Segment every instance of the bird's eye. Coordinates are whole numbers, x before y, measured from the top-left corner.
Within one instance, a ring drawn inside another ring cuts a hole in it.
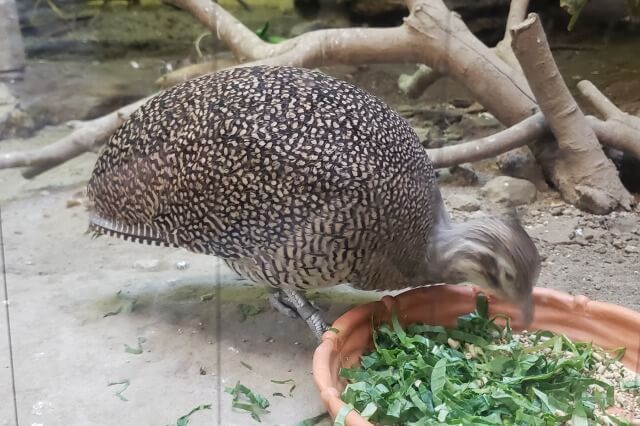
[[[499,283],[496,274],[492,272],[488,272],[487,275],[488,281],[491,286],[497,288],[499,287]]]
[[[509,281],[513,281],[515,280],[515,276],[511,273],[510,272],[506,272],[505,274],[505,278]]]

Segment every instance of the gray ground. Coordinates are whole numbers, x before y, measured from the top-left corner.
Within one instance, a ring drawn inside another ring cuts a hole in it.
[[[189,425],[212,425],[220,417],[225,425],[257,424],[246,414],[231,409],[231,396],[218,393],[218,385],[232,386],[238,381],[271,400],[270,413],[263,416],[264,425],[288,425],[323,412],[311,375],[311,359],[316,343],[303,322],[289,321],[266,305],[265,289],[247,284],[213,259],[179,250],[144,246],[105,237],[93,240],[86,233],[87,217],[83,205],[68,204],[85,185],[96,155],[86,154],[29,182],[23,179],[16,170],[0,171],[0,205],[2,212],[18,410],[20,425],[169,425],[198,405],[212,403],[212,409],[195,413]],[[563,203],[554,192],[538,192],[536,202],[521,209],[523,220],[545,258],[539,284],[640,310],[640,221],[637,211],[601,217],[584,214]],[[37,61],[30,64],[30,77],[14,89],[37,123],[96,116],[153,90],[153,82],[159,75],[165,59],[130,58],[101,63]],[[491,163],[475,164],[478,183],[460,182],[456,176],[442,178],[445,200],[457,221],[496,210],[495,205],[481,196],[480,188],[493,174]],[[343,67],[338,74],[382,96],[397,109],[423,108],[425,100],[407,102],[396,90],[398,67]],[[611,78],[607,93],[630,112],[638,112],[637,66],[626,62],[638,59],[606,48],[619,73],[591,72],[592,79]],[[13,425],[12,396],[5,318],[0,321],[0,424]],[[366,294],[341,287],[314,296],[330,321],[353,304],[378,299],[380,294]],[[570,81],[576,81],[605,62],[600,53],[560,53],[556,56],[570,61],[563,68]],[[464,117],[435,136],[453,140],[496,131],[496,125],[471,117]],[[63,126],[46,128],[32,138],[0,141],[0,153],[48,144],[70,131]],[[431,101],[464,97],[465,93],[443,81],[432,88],[427,96]],[[411,119],[422,137],[443,115],[421,112]],[[239,310],[240,303],[260,307],[262,312],[243,320]],[[121,401],[115,394],[123,385],[108,387],[108,383],[129,380]],[[124,344],[135,347],[142,337],[142,354],[126,353]],[[294,380],[296,387],[289,396],[290,385],[273,384],[270,380]],[[104,317],[120,307],[129,307],[135,299],[134,310]],[[220,301],[215,296],[217,282],[223,284]]]

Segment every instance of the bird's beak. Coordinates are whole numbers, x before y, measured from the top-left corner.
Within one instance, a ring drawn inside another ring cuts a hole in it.
[[[529,295],[526,299],[520,302],[521,314],[521,319],[525,327],[531,324],[534,316],[535,307],[532,295]]]

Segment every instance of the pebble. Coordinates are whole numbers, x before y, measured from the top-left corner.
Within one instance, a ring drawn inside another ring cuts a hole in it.
[[[623,249],[625,246],[624,242],[620,239],[616,239],[614,240],[613,240],[612,244],[615,248],[619,249]]]
[[[553,216],[562,216],[564,213],[564,208],[562,207],[555,207],[550,210],[550,214]]]
[[[453,210],[458,210],[468,212],[472,212],[480,210],[481,206],[479,201],[473,196],[464,194],[452,194],[451,196],[447,197],[447,201]]]
[[[625,252],[629,254],[638,253],[640,252],[639,248],[636,246],[631,245],[627,245],[624,249]]]
[[[188,268],[189,267],[189,263],[186,261],[177,261],[175,265],[176,269],[180,270],[184,270]]]
[[[535,201],[537,190],[534,184],[527,180],[514,178],[507,176],[499,176],[486,183],[482,189],[482,194],[490,200],[497,203],[505,203],[514,206],[529,204]]]
[[[160,265],[160,261],[157,259],[143,259],[136,261],[133,266],[137,269],[142,270],[152,270],[156,269]]]
[[[601,244],[599,244],[593,249],[595,253],[602,254],[606,253],[607,250],[605,246]]]

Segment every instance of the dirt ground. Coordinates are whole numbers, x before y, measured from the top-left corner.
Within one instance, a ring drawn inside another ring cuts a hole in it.
[[[269,412],[261,418],[265,425],[289,425],[324,412],[311,377],[311,359],[316,343],[304,323],[287,319],[269,308],[265,289],[242,280],[213,258],[175,249],[148,247],[106,237],[94,239],[86,233],[87,215],[83,205],[73,205],[90,174],[96,155],[86,154],[29,182],[15,170],[0,171],[0,195],[18,416],[22,425],[175,425],[179,417],[206,403],[212,407],[193,414],[189,425],[235,425],[258,424],[246,413],[231,409],[231,396],[221,390],[240,382],[270,400]],[[640,217],[638,211],[616,213],[603,217],[586,214],[566,205],[554,191],[538,191],[536,201],[519,209],[524,223],[544,258],[539,285],[640,310]],[[84,63],[71,59],[34,61],[29,65],[33,83],[18,83],[17,93],[41,123],[96,115],[150,92],[165,63],[177,58],[125,58]],[[378,66],[374,67],[334,67],[330,71],[377,94],[409,116],[423,138],[432,128],[439,128],[436,139],[465,139],[495,131],[499,126],[493,121],[429,109],[435,103],[465,98],[466,93],[449,81],[441,81],[418,101],[407,101],[396,89],[398,72],[413,70],[412,66]],[[601,50],[559,51],[569,83],[588,75],[601,85],[610,79],[605,91],[630,112],[637,112],[640,98],[638,57],[623,56],[621,52],[606,51],[619,60],[606,62],[620,71],[612,74],[601,70]],[[464,179],[459,172],[442,172],[440,179],[445,201],[456,221],[494,212],[496,206],[481,195],[481,186],[496,174],[492,161],[465,166],[475,179]],[[363,293],[342,286],[311,295],[331,321],[354,304],[379,299],[381,294]],[[14,425],[7,322],[2,318],[0,328],[0,425]],[[32,138],[0,141],[0,153],[37,147],[57,140],[70,131],[63,124],[44,128]],[[244,315],[248,306],[259,309],[256,315]],[[75,89],[83,94],[66,103]],[[277,385],[271,381],[293,380]]]

